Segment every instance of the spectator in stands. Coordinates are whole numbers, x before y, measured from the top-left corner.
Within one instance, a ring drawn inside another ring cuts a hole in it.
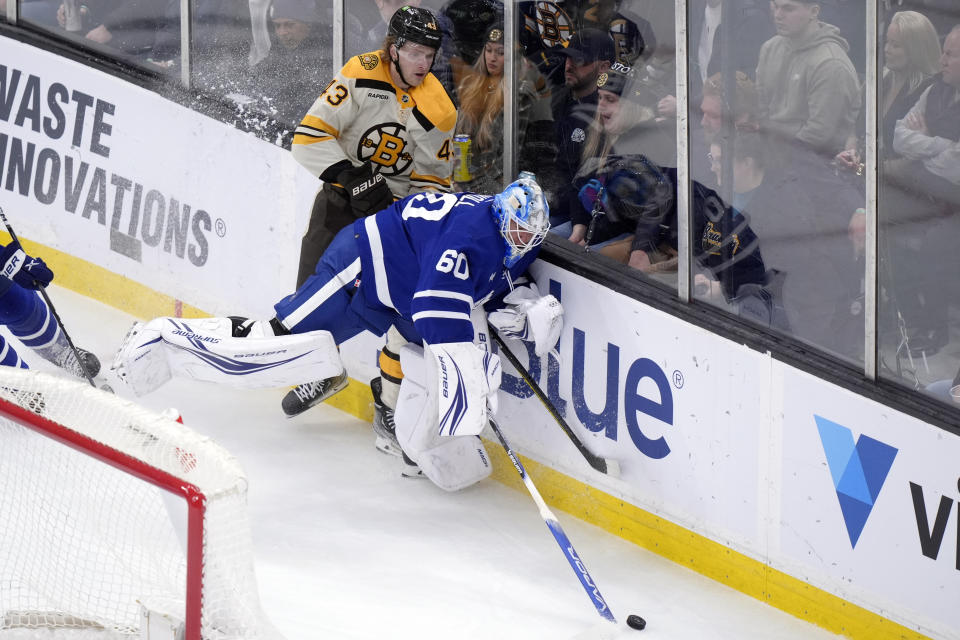
[[[504,38],[503,25],[498,23],[486,31],[484,48],[459,85],[458,92],[460,103],[456,135],[469,137],[469,149],[457,149],[454,176],[457,185],[455,191],[470,191],[478,193],[494,193],[502,189],[503,120],[504,94]],[[522,132],[524,127],[518,126],[517,131]]]
[[[723,132],[724,116],[732,119],[731,133],[756,132],[759,128],[759,100],[755,84],[750,79],[746,73],[738,71],[736,75],[733,105],[728,104],[724,101],[723,78],[719,72],[709,77],[703,87],[700,109],[701,116],[698,127],[694,125],[690,136],[691,154],[690,158],[691,172],[695,179],[711,186],[716,184],[711,173],[712,168],[708,160],[709,149],[712,142],[717,141]]]
[[[760,52],[756,78],[764,126],[775,135],[779,144],[797,143],[833,158],[854,134],[854,126],[860,109],[860,91],[856,72],[846,53],[848,46],[835,26],[819,21],[820,2],[811,0],[772,0],[777,34],[763,45]]]
[[[505,87],[504,74],[504,33],[502,23],[495,23],[486,31],[484,48],[461,82],[457,93],[461,101],[456,136],[469,136],[469,151],[464,158],[465,174],[458,168],[459,152],[455,163],[454,178],[457,182],[456,190],[487,194],[500,192],[503,188],[503,122]],[[518,78],[516,127],[518,148],[525,149],[528,135],[535,135],[540,128],[527,126],[533,121],[538,122],[549,120],[549,105],[542,95],[546,87],[542,81],[538,84],[538,73],[528,64],[521,62],[523,70]],[[519,165],[521,169],[537,171],[542,158],[529,158],[521,152]]]
[[[690,37],[690,48],[688,55],[690,62],[688,93],[691,103],[695,105],[701,96],[704,84],[708,78],[721,72],[722,52],[731,57],[732,69],[743,73],[752,78],[756,71],[761,45],[774,33],[769,7],[769,0],[743,0],[738,3],[732,28],[734,40],[729,47],[722,47],[721,36],[722,0],[696,0],[691,4],[689,29]],[[663,116],[676,118],[676,98],[672,93],[659,102],[658,111]]]
[[[315,0],[273,0],[269,15],[274,35],[270,52],[251,69],[249,94],[262,101],[267,110],[274,113],[277,120],[289,125],[291,129],[300,121],[316,97],[318,87],[323,87],[332,75],[332,64],[329,44],[324,41],[324,27],[318,21],[318,13]]]
[[[565,78],[565,60],[562,54],[563,48],[569,45],[573,36],[585,29],[599,30],[608,34],[612,40],[614,52],[611,62],[618,61],[627,66],[634,66],[646,62],[656,49],[656,40],[650,23],[633,11],[627,12],[620,1],[612,0],[555,0],[548,2],[519,2],[522,22],[520,38],[526,57],[535,63],[552,86],[563,86]]]
[[[556,189],[556,206],[550,201],[552,223],[557,224],[569,220],[571,212],[570,208],[576,201],[576,190],[571,186],[578,171],[589,126],[595,121],[598,97],[597,79],[610,68],[615,56],[613,41],[606,32],[595,29],[586,28],[579,31],[571,38],[567,47],[561,50],[566,59],[565,66],[565,86],[552,95],[552,108],[557,146],[556,166],[559,180],[558,185],[547,185],[550,190]]]
[[[487,31],[496,23],[503,24],[503,3],[499,0],[448,0],[438,13],[449,22],[450,30],[446,34],[451,45],[450,60],[458,87],[462,82],[462,75],[473,65],[484,49]]]
[[[786,318],[774,318],[774,328],[786,331],[807,342],[848,357],[859,357],[862,352],[862,316],[855,336],[848,334],[850,302],[858,291],[858,277],[862,269],[856,267],[854,250],[847,233],[850,218],[862,204],[862,198],[852,186],[832,180],[828,168],[818,162],[803,170],[779,169],[768,162],[768,149],[762,136],[757,133],[746,133],[737,136],[734,142],[733,179],[733,206],[745,216],[758,239],[767,271],[768,286],[775,288]],[[716,139],[711,145],[711,160],[718,184],[722,184],[720,169],[725,145]],[[796,179],[799,172],[804,179]]]
[[[163,29],[163,22],[167,14],[167,3],[147,0],[87,0],[81,10],[84,38],[93,43],[108,46],[112,49],[134,57],[145,57],[153,48],[158,30]],[[62,3],[57,12],[57,20],[60,27],[65,27],[65,7]]]
[[[931,21],[941,39],[947,35],[954,25],[960,21],[960,7],[955,0],[882,0],[881,7],[885,16],[896,12],[906,10],[912,10],[923,14]]]
[[[882,157],[889,158],[892,151],[895,121],[902,119],[934,80],[934,76],[939,72],[941,49],[937,34],[931,22],[923,15],[914,11],[902,11],[893,15],[886,33],[880,102],[879,106],[880,124],[879,148]],[[862,169],[863,154],[862,137],[848,139],[846,149],[836,156],[836,160],[839,165],[849,169]],[[861,116],[857,131],[865,131],[865,119]]]
[[[660,128],[651,110],[636,102],[638,79],[631,68],[616,62],[598,80],[598,105],[596,119],[590,129],[584,148],[581,168],[575,180],[580,195],[580,206],[572,206],[572,221],[558,227],[556,233],[567,233],[571,242],[594,245],[601,252],[638,269],[647,269],[660,256],[657,249],[661,242],[661,224],[664,220],[652,220],[649,215],[638,221],[633,217],[621,216],[619,221],[600,215],[603,211],[595,206],[601,190],[606,190],[617,160],[629,158],[633,166],[642,169],[645,176],[654,174],[659,166],[673,165],[674,133]],[[660,200],[672,200],[672,192],[656,198]],[[669,206],[656,208],[664,216]],[[639,222],[644,229],[636,229]],[[667,222],[666,227],[676,227]]]
[[[955,243],[960,215],[960,25],[956,25],[946,37],[940,62],[941,74],[921,95],[917,102],[895,126],[893,148],[904,160],[886,164],[883,185],[884,236],[888,245],[888,262],[893,296],[908,325],[911,348],[931,353],[947,343],[947,304],[958,295],[955,282],[957,270]]]
[[[942,194],[948,201],[956,203],[953,188],[960,186],[960,98],[960,23],[951,30],[945,40],[940,60],[941,74],[921,95],[917,102],[903,118],[896,122],[894,136],[894,150],[905,157],[920,161],[924,169],[931,175],[944,181]]]

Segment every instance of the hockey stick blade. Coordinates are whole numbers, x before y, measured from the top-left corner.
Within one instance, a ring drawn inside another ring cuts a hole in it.
[[[599,456],[590,451],[561,415],[550,400],[509,348],[496,330],[491,325],[488,331],[510,363],[544,406],[591,467],[600,472],[613,477],[619,477],[620,473],[619,465],[616,461]]]
[[[584,590],[590,598],[599,615],[610,623],[616,623],[617,621],[599,590],[560,524],[542,497],[517,456],[511,448],[502,432],[494,419],[488,416],[488,421],[490,426],[521,478],[525,487],[536,504],[543,519],[580,582]]]

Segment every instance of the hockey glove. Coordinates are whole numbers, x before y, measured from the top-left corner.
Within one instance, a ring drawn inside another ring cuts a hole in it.
[[[525,286],[519,287],[505,297],[504,301],[508,307],[489,313],[488,320],[502,335],[535,342],[535,354],[541,357],[553,349],[559,339],[563,324],[563,310],[559,301],[553,295],[541,296],[535,282]]]
[[[363,165],[344,170],[338,174],[337,182],[343,186],[352,211],[357,218],[365,217],[376,213],[392,204],[394,198],[382,174],[373,172],[370,163],[364,163]]]
[[[0,267],[2,267],[2,276],[28,289],[37,289],[47,286],[53,278],[53,273],[41,259],[28,256],[17,241],[11,241],[0,253]]]

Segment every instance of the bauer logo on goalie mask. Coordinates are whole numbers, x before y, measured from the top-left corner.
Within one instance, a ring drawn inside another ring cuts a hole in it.
[[[499,224],[501,234],[505,243],[505,265],[510,268],[525,254],[542,243],[550,227],[549,216],[549,208],[540,186],[531,178],[523,177],[510,184],[503,192],[495,195],[493,210]]]

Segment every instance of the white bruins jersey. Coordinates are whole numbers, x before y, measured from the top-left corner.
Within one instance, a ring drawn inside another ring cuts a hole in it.
[[[318,177],[329,167],[346,159],[356,166],[368,161],[384,176],[392,193],[397,197],[427,190],[450,192],[453,163],[452,138],[457,118],[457,111],[444,88],[431,72],[420,85],[405,92],[392,82],[387,65],[376,51],[352,57],[315,101],[294,134],[292,152],[297,161]]]

